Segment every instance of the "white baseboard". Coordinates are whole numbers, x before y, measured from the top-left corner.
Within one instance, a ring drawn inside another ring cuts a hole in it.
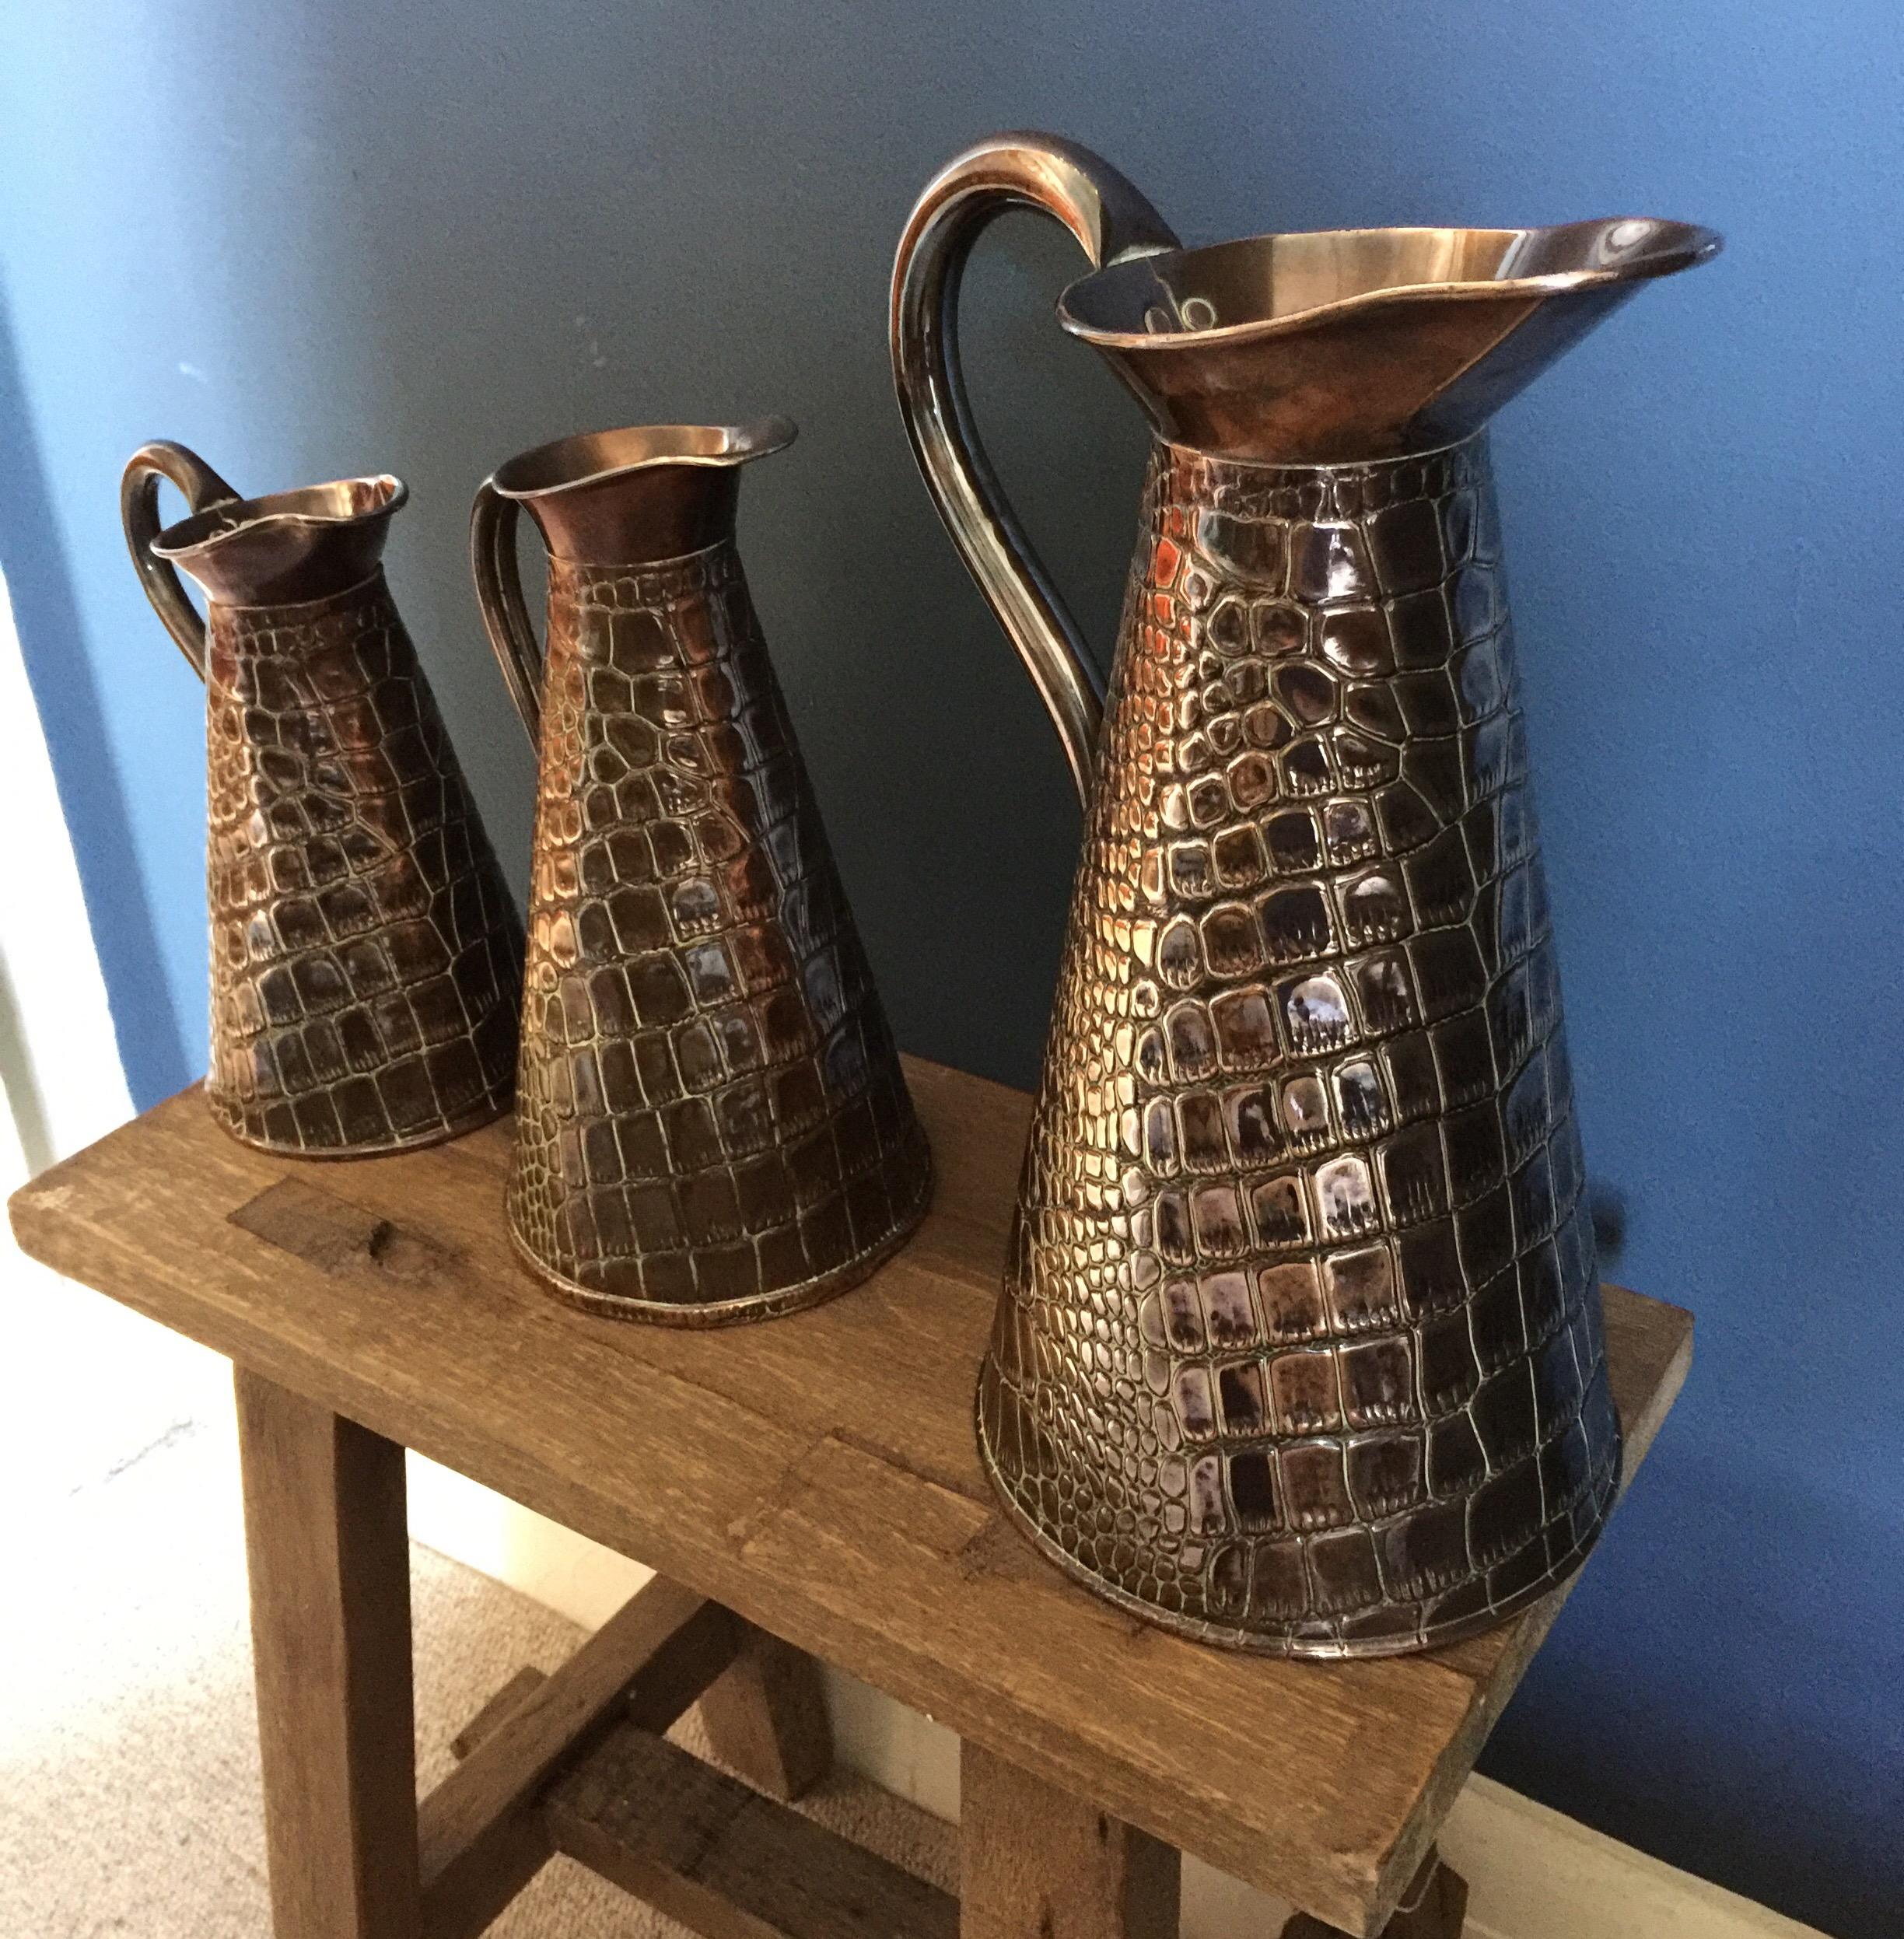
[[[1822,1939],[1825,1936],[1625,1846],[1480,1776],[1471,1777],[1447,1823],[1441,1848],[1471,1886],[1467,1939]],[[411,1528],[416,1539],[527,1594],[586,1628],[599,1626],[653,1572],[414,1454],[411,1458]],[[885,1788],[951,1822],[958,1817],[958,1744],[950,1731],[829,1667],[828,1691],[839,1760]],[[1280,1931],[1288,1907],[1189,1858],[1184,1876],[1183,1939],[1266,1939]]]

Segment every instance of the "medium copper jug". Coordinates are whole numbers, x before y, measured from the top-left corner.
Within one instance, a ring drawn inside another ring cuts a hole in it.
[[[493,646],[540,758],[515,1143],[506,1210],[516,1247],[546,1284],[583,1307],[610,1315],[700,1327],[760,1318],[811,1304],[858,1281],[904,1241],[926,1209],[931,1165],[749,595],[733,536],[739,467],[790,443],[794,426],[771,418],[744,427],[646,426],[570,438],[510,460],[481,489],[472,521],[473,565]],[[534,517],[549,552],[546,662],[539,655],[524,607],[514,551],[517,506]]]
[[[390,520],[407,493],[390,475],[342,481],[247,501],[184,446],[158,442],[135,453],[123,475],[122,513],[128,542],[149,598],[206,689],[211,982],[210,1065],[205,1094],[217,1122],[245,1143],[312,1158],[368,1155],[429,1144],[489,1121],[507,1108],[512,1091],[522,928],[380,565]],[[156,496],[163,478],[184,493],[192,516],[160,531]],[[180,587],[178,568],[197,580],[208,602],[202,621]]]
[[[1003,1291],[978,1388],[982,1455],[1013,1519],[1052,1559],[1116,1604],[1200,1640],[1289,1655],[1377,1655],[1440,1643],[1520,1609],[1578,1566],[1613,1501],[1621,1465],[1483,428],[1491,415],[1640,285],[1713,254],[1710,231],[1642,219],[1536,230],[1391,230],[1272,236],[1187,251],[1130,184],[1093,154],[1045,136],[985,141],[952,161],[925,190],[901,244],[892,288],[892,352],[903,415],[940,513],[1046,699],[1087,807],[1087,829]],[[976,232],[1009,207],[1041,208],[1069,228],[1097,270],[1063,294],[1060,324],[1107,357],[1155,428],[1138,547],[1108,696],[1002,499],[974,437],[956,353],[957,284]]]

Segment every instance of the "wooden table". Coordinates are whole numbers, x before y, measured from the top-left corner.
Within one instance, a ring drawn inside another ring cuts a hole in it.
[[[1437,1829],[1557,1609],[1559,1595],[1484,1636],[1425,1656],[1344,1664],[1283,1663],[1199,1647],[1132,1620],[1069,1584],[1007,1528],[978,1466],[970,1404],[1000,1268],[1029,1101],[1020,1094],[918,1061],[908,1072],[940,1167],[936,1206],[914,1243],[860,1289],[808,1314],[714,1334],[653,1329],[583,1316],[540,1293],[513,1261],[501,1214],[506,1125],[418,1154],[324,1165],[272,1158],[232,1143],[188,1091],[42,1176],[12,1199],[13,1229],[31,1255],[232,1357],[236,1365],[272,1890],[278,1939],[457,1939],[479,1931],[555,1850],[567,1851],[716,1938],[1166,1939],[1176,1930],[1178,1853],[1185,1850],[1353,1934],[1458,1933],[1458,1888],[1432,1861]],[[419,1807],[415,1799],[403,1449],[410,1447],[662,1573],[551,1678],[518,1678],[466,1731],[466,1759]],[[775,1804],[814,1780],[828,1755],[811,1657],[822,1657],[951,1726],[964,1739],[962,1892],[956,1902]],[[1682,1384],[1692,1350],[1689,1314],[1608,1287],[1606,1318],[1629,1479]],[[719,1752],[754,1782],[740,1786],[658,1734],[698,1699]]]

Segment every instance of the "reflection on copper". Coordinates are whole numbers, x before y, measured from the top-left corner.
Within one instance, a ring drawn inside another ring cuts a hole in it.
[[[539,754],[516,1142],[506,1205],[517,1249],[547,1285],[590,1311],[701,1327],[761,1318],[811,1304],[857,1282],[905,1241],[926,1209],[931,1164],[747,590],[733,535],[739,467],[792,442],[792,424],[772,418],[745,427],[646,426],[566,439],[508,461],[479,492],[471,527],[474,569],[495,653]],[[547,660],[529,628],[514,556],[517,506],[532,516],[549,551]]]
[[[1444,1643],[1521,1608],[1579,1566],[1613,1500],[1619,1454],[1483,426],[1492,414],[1643,282],[1707,259],[1718,239],[1691,226],[1633,218],[1530,230],[1395,229],[1276,236],[1187,250],[1128,181],[1088,152],[1043,135],[1002,135],[968,149],[929,183],[905,229],[893,277],[891,343],[901,404],[929,489],[1050,710],[1087,810],[1085,839],[1005,1281],[978,1391],[981,1453],[1010,1514],[1050,1559],[1113,1602],[1202,1640],[1292,1656],[1377,1656]],[[1059,320],[1109,361],[1155,427],[1140,538],[1108,695],[1000,494],[972,429],[957,358],[958,282],[975,236],[1007,207],[1041,208],[1070,229],[1095,268],[1063,295]]]

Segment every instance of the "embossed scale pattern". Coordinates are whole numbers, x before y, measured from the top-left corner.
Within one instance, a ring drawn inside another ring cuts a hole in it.
[[[863,1276],[922,1216],[930,1189],[930,1160],[828,847],[733,545],[728,541],[683,558],[635,569],[552,561],[516,1149],[508,1207],[517,1241],[559,1290],[596,1311],[689,1325],[758,1317],[810,1303]]]
[[[1506,1614],[1578,1563],[1610,1504],[1619,1463],[1597,1284],[1484,442],[1419,460],[1329,470],[1243,467],[1160,444],[1118,663],[1008,1276],[980,1391],[981,1440],[1013,1513],[1055,1559],[1116,1599],[1206,1639],[1292,1654],[1382,1654],[1447,1639]]]
[[[355,587],[304,605],[211,606],[208,632],[208,880],[212,936],[211,1065],[206,1094],[218,1120],[243,1141],[304,1156],[347,1155],[431,1143],[487,1121],[508,1108],[513,1084],[522,929],[407,633],[380,572]]]

